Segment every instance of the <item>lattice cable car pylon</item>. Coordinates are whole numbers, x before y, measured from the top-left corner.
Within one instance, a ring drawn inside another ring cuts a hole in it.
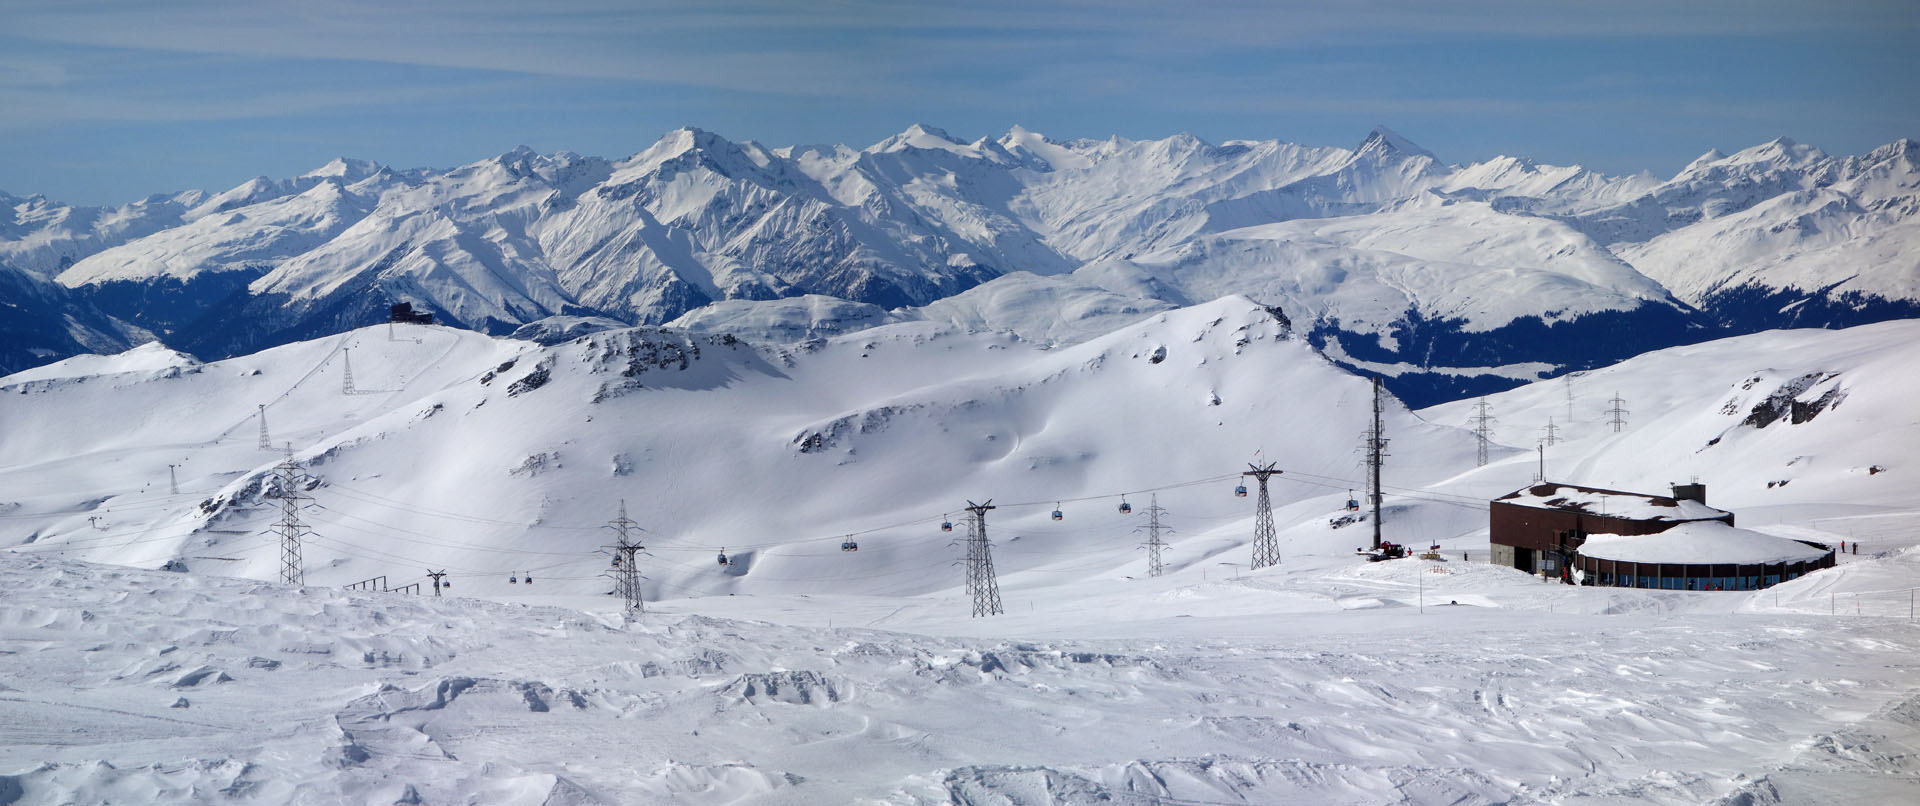
[[[1004,614],[1003,608],[991,556],[990,544],[987,537],[986,512],[995,508],[989,499],[986,503],[976,504],[970,501],[966,509],[973,515],[969,522],[967,586],[972,598],[972,617]]]
[[[1253,476],[1256,480],[1258,489],[1255,528],[1250,569],[1259,569],[1279,564],[1280,560],[1277,544],[1277,535],[1268,486],[1269,477],[1283,473],[1275,468],[1275,463],[1259,465],[1249,463],[1250,470],[1242,473],[1243,476]]]

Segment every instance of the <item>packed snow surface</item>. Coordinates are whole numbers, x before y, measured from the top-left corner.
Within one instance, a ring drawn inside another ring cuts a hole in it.
[[[1641,563],[1714,564],[1765,564],[1816,560],[1829,552],[1798,541],[1730,526],[1718,521],[1701,521],[1680,524],[1662,533],[1632,536],[1593,534],[1579,548],[1579,554],[1599,559]]]

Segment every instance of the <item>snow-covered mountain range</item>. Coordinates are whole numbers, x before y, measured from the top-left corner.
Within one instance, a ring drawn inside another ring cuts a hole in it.
[[[293,180],[256,179],[225,192],[164,194],[116,208],[75,208],[38,197],[0,201],[0,304],[15,312],[0,329],[0,369],[15,370],[78,352],[135,345],[149,334],[205,359],[229,356],[377,322],[390,302],[410,301],[453,325],[499,334],[553,315],[684,326],[778,341],[919,318],[1003,331],[1050,343],[1077,343],[1154,312],[1238,293],[1278,309],[1337,361],[1385,374],[1408,400],[1434,402],[1564,369],[1595,367],[1659,347],[1785,325],[1840,326],[1920,314],[1915,215],[1920,206],[1920,152],[1910,139],[1844,159],[1781,139],[1728,156],[1710,152],[1667,181],[1505,159],[1455,167],[1382,127],[1352,150],[1256,140],[1211,144],[1190,136],[1057,142],[1020,128],[969,142],[917,125],[862,150],[837,145],[772,148],[684,128],[622,161],[519,150],[451,170],[398,170],[344,158]]]

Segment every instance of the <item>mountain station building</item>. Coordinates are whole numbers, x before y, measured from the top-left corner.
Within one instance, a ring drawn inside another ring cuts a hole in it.
[[[1733,513],[1706,505],[1704,484],[1673,485],[1671,497],[1547,482],[1528,486],[1490,502],[1490,540],[1493,563],[1560,579],[1572,584],[1681,590],[1757,590],[1834,564],[1834,550],[1829,546],[1767,535],[1735,527]]]

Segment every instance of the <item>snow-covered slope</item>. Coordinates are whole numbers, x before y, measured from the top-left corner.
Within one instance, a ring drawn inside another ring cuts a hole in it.
[[[1911,509],[1920,496],[1907,455],[1920,441],[1920,421],[1913,416],[1912,401],[1920,389],[1911,368],[1920,365],[1920,322],[1902,321],[1862,326],[1841,331],[1795,330],[1770,332],[1657,351],[1606,368],[1525,386],[1485,398],[1494,417],[1493,441],[1532,450],[1552,417],[1558,444],[1545,450],[1548,475],[1555,480],[1608,488],[1660,492],[1663,484],[1697,477],[1708,484],[1711,504],[1739,512],[1742,527],[1755,524],[1751,512],[1818,501],[1860,514]],[[1459,401],[1421,411],[1430,422],[1465,426],[1477,401]],[[1609,408],[1624,409],[1622,430],[1615,432]],[[1517,457],[1515,475],[1532,464],[1531,450]]]
[[[861,562],[895,569],[880,586],[888,591],[926,591],[951,584],[943,564],[921,554],[926,541],[945,542],[933,525],[968,499],[998,498],[1013,528],[1042,522],[1056,500],[1099,497],[1074,509],[1088,521],[1060,537],[1059,552],[1094,545],[1132,523],[1111,513],[1124,493],[1214,477],[1218,490],[1258,449],[1322,476],[1350,470],[1369,389],[1296,340],[1265,310],[1241,297],[1166,313],[1073,347],[1054,349],[1003,334],[970,333],[930,321],[905,322],[788,349],[757,349],[726,335],[651,329],[601,331],[548,349],[435,327],[373,328],[156,376],[0,379],[9,429],[0,446],[8,509],[0,536],[44,546],[68,543],[82,556],[150,564],[204,555],[236,558],[230,572],[265,576],[277,566],[255,533],[265,524],[260,478],[278,454],[258,450],[257,406],[263,403],[273,445],[290,442],[339,497],[326,502],[321,545],[340,549],[315,576],[370,578],[401,556],[475,570],[465,548],[475,544],[572,556],[548,571],[587,578],[598,571],[599,525],[625,497],[660,538],[654,549],[673,562],[656,577],[660,590],[730,590],[748,579],[711,574],[711,553],[732,546],[755,585],[777,585],[836,567],[838,534],[887,527],[860,553]],[[1472,448],[1464,433],[1426,427],[1396,407],[1390,421],[1405,445],[1432,444],[1432,455],[1456,457]],[[433,533],[447,511],[484,520],[459,542],[407,537]],[[1002,560],[1009,571],[1053,559],[1050,552]],[[1333,495],[1318,487],[1282,490],[1282,501]],[[1400,470],[1409,482],[1446,471],[1412,464]],[[169,465],[179,465],[182,496],[165,493]],[[1317,389],[1307,399],[1274,396],[1272,389]],[[1309,432],[1287,427],[1292,420],[1323,423]],[[342,394],[349,361],[355,394]]]
[[[1920,791],[1916,631],[1907,610],[1920,567],[1920,484],[1905,460],[1920,442],[1911,406],[1917,323],[1769,333],[1662,351],[1574,378],[1574,410],[1548,460],[1552,479],[1643,491],[1696,474],[1746,530],[1864,547],[1832,568],[1752,594],[1572,588],[1486,564],[1486,502],[1531,478],[1534,434],[1568,399],[1559,380],[1495,395],[1494,462],[1477,468],[1463,406],[1387,410],[1386,536],[1442,556],[1368,564],[1353,556],[1371,524],[1345,512],[1370,385],[1335,368],[1253,301],[1226,297],[1062,348],[916,319],[774,350],[713,334],[649,328],[596,331],[547,347],[442,327],[376,327],[197,366],[149,350],[0,380],[0,707],[0,794],[19,802],[960,803],[1897,803]],[[259,449],[261,404],[273,444],[289,444],[313,476],[303,587],[281,585],[270,469],[280,452]],[[937,528],[968,499],[985,500],[1004,615],[971,619],[954,536]],[[640,524],[648,613],[625,619],[608,591],[605,526],[622,504]],[[1253,501],[1230,494],[1252,460],[1271,461],[1280,566],[1248,570]],[[1150,503],[1169,508],[1165,575],[1148,577],[1140,532]],[[450,572],[448,598],[340,588],[381,576],[387,589],[424,581],[427,568]],[[1632,413],[1618,434],[1596,412],[1617,389]]]

